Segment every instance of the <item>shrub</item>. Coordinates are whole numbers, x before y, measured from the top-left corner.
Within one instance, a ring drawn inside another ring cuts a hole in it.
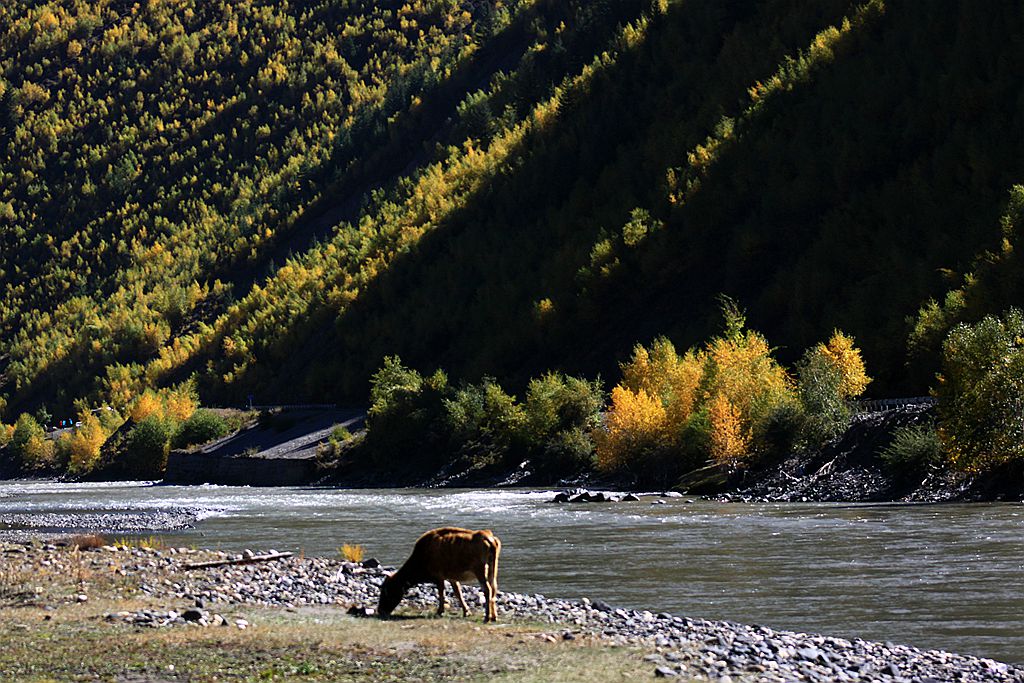
[[[14,425],[10,440],[10,446],[16,454],[20,454],[29,440],[34,436],[44,436],[44,431],[36,419],[31,415],[26,413],[20,415]]]
[[[136,472],[146,475],[159,475],[165,468],[170,438],[174,432],[174,426],[172,422],[154,415],[150,415],[132,427],[127,436],[125,458],[134,468]]]
[[[572,474],[594,466],[595,446],[590,434],[600,425],[605,396],[599,380],[591,381],[554,372],[550,372],[530,381],[524,406],[526,424],[524,438],[538,470],[554,475]]]
[[[94,549],[110,545],[110,541],[101,535],[97,534],[82,534],[71,537],[68,542],[68,546],[82,550],[87,550]]]
[[[343,425],[337,425],[332,429],[329,440],[333,442],[340,443],[348,440],[352,438],[351,432]]]
[[[542,443],[557,433],[574,429],[590,430],[598,425],[605,398],[600,380],[590,381],[556,372],[549,372],[529,382],[524,407],[528,438],[535,442]]]
[[[862,358],[852,339],[836,330],[828,343],[816,345],[806,352],[797,366],[797,391],[804,414],[804,422],[800,435],[803,445],[817,447],[834,438],[848,427],[851,416],[849,400],[862,394],[870,380],[866,373]]]
[[[764,431],[769,418],[780,405],[793,400],[792,382],[786,370],[773,358],[771,347],[759,333],[741,328],[715,339],[708,345],[704,373],[701,384],[707,402],[711,430],[712,458],[721,463],[751,462],[761,455],[760,442],[754,437]]]
[[[841,373],[821,354],[812,349],[804,355],[797,367],[797,386],[800,403],[804,411],[804,421],[800,433],[803,444],[814,447],[823,444],[835,437],[849,424],[851,413],[848,403],[842,396],[840,392],[842,381]]]
[[[986,471],[1012,461],[1024,459],[1024,316],[1019,309],[1010,309],[1002,317],[988,316],[973,325],[961,324],[952,330],[943,345],[942,371],[935,394],[939,400],[939,437],[954,466],[967,471]]]
[[[450,417],[442,401],[453,393],[443,372],[438,371],[426,379],[415,370],[403,366],[397,356],[385,358],[384,365],[371,379],[371,404],[367,418],[367,434],[364,447],[376,466],[387,468],[398,464],[420,470],[438,466],[451,457],[449,450],[448,423]]]
[[[636,392],[642,389],[650,396],[659,398],[667,414],[667,419],[675,432],[679,430],[693,411],[698,400],[698,392],[705,360],[703,354],[691,350],[680,357],[671,341],[663,336],[654,340],[649,350],[639,344],[634,348],[632,360],[622,367],[623,377],[622,385]]]
[[[54,442],[44,436],[33,434],[23,446],[20,453],[22,462],[29,468],[38,469],[48,469],[53,467],[56,463],[55,455],[56,449]]]
[[[401,360],[398,356],[385,357],[382,367],[371,378],[370,404],[369,415],[382,415],[401,406],[411,398],[419,394],[423,386],[423,378],[418,372],[402,365]]]
[[[198,409],[180,425],[174,436],[174,445],[178,448],[183,448],[194,445],[207,443],[229,434],[229,428],[225,420],[212,411],[205,409]]]
[[[541,448],[540,454],[536,461],[538,471],[561,474],[574,473],[591,469],[595,464],[595,446],[589,432],[579,428],[573,428],[556,432],[545,441]]]
[[[623,365],[623,382],[614,390],[603,428],[595,432],[598,468],[607,471],[659,472],[662,478],[678,475],[711,459],[724,464],[750,463],[766,454],[764,435],[781,406],[796,403],[791,378],[773,357],[771,348],[760,334],[745,329],[745,317],[731,300],[723,299],[724,333],[699,350],[690,350],[680,356],[667,338],[656,339],[649,349],[638,344],[630,361]]]
[[[43,428],[31,414],[21,414],[15,424],[9,442],[9,447],[13,455],[18,458],[27,468],[36,469],[52,467],[55,463],[56,448],[54,442],[46,438]]]
[[[0,422],[0,447],[3,447],[9,444],[12,439],[15,429],[15,425],[7,425]]]
[[[515,397],[508,394],[491,378],[484,378],[480,384],[463,386],[450,398],[443,399],[452,449],[475,464],[484,465],[500,461],[517,446],[523,443],[526,421],[526,416],[522,406],[517,403]]]
[[[898,475],[910,474],[942,465],[945,459],[939,435],[933,424],[905,426],[895,431],[892,442],[880,454],[881,459],[892,472]]]

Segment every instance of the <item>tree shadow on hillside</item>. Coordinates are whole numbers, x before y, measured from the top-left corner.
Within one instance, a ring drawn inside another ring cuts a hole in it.
[[[397,353],[419,367],[443,366],[466,378],[491,373],[524,381],[529,375],[550,367],[586,372],[607,371],[638,338],[639,327],[609,329],[606,324],[630,311],[605,309],[578,293],[577,273],[604,228],[616,229],[634,206],[652,205],[663,195],[664,168],[703,139],[721,115],[741,99],[749,84],[772,73],[788,49],[778,41],[780,33],[797,46],[805,45],[823,25],[841,18],[849,3],[816,4],[806,25],[783,21],[782,32],[764,28],[755,2],[727,8],[676,6],[651,21],[646,39],[626,51],[617,62],[602,64],[586,87],[565,94],[557,119],[525,140],[512,170],[490,178],[464,207],[392,263],[343,315],[337,326],[320,332],[304,347],[321,350],[313,359],[289,365],[288,373],[312,366],[304,390],[316,395],[341,390],[344,395],[361,396],[367,379],[385,354]],[[546,319],[540,302],[549,296],[555,301],[554,319]],[[652,130],[671,138],[666,149],[654,149],[662,140],[649,137]],[[685,75],[679,74],[671,56],[685,61]],[[644,282],[629,284],[643,292]]]
[[[879,393],[921,390],[902,370],[906,320],[927,296],[944,291],[940,268],[961,266],[996,236],[989,231],[1006,188],[1024,169],[1002,133],[1023,130],[1011,66],[999,51],[1024,52],[1011,8],[978,7],[950,0],[942,6],[893,7],[852,35],[832,59],[766,105],[731,144],[724,145],[696,190],[681,207],[664,205],[663,168],[649,162],[664,141],[680,164],[722,113],[740,113],[745,87],[769,76],[786,56],[805,48],[824,26],[840,23],[843,6],[825,22],[801,22],[784,47],[770,31],[759,33],[741,9],[717,35],[741,34],[754,58],[741,79],[720,73],[716,40],[707,44],[699,67],[686,60],[685,78],[674,72],[669,80],[696,88],[704,97],[650,96],[639,75],[656,75],[671,23],[690,20],[690,6],[673,6],[640,48],[607,69],[543,133],[525,143],[521,163],[511,174],[492,178],[465,208],[392,265],[315,345],[327,351],[314,359],[306,390],[359,395],[383,354],[397,353],[417,367],[442,366],[465,378],[490,373],[519,382],[547,368],[611,375],[634,343],[667,332],[683,345],[697,343],[716,330],[716,293],[729,293],[749,310],[752,325],[764,331],[788,361],[838,326],[855,335],[863,347]],[[621,257],[620,266],[603,282],[582,289],[575,273],[605,229],[616,230],[633,206],[650,206],[667,226]],[[656,137],[658,112],[637,111],[637,105],[654,101],[685,123]],[[718,89],[711,104],[703,86],[719,76],[740,87]],[[550,297],[554,313],[546,320],[538,303]]]

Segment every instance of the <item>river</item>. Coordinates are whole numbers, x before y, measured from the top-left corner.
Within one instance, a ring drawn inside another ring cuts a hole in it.
[[[401,564],[420,532],[442,524],[492,529],[504,540],[499,583],[506,590],[569,598],[588,597],[624,607],[767,625],[775,628],[904,643],[1024,663],[1024,506],[1019,504],[919,505],[746,504],[668,499],[656,506],[649,497],[634,503],[567,505],[550,504],[552,493],[503,490],[344,490],[305,488],[186,487],[133,484],[58,484],[50,482],[0,482],[0,521],[30,514],[162,510],[184,506],[200,510],[195,528],[160,534],[169,545],[192,545],[230,550],[274,548],[335,557],[342,543],[358,544],[385,564]]]

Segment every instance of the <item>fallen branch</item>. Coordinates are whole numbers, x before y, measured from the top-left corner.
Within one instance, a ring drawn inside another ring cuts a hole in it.
[[[285,552],[263,555],[254,555],[250,557],[244,557],[240,559],[229,559],[205,562],[184,564],[184,569],[188,570],[208,568],[231,565],[240,565],[271,561],[281,559],[285,559],[293,556],[293,552]]]

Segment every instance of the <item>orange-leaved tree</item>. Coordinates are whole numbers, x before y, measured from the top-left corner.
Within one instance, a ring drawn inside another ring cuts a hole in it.
[[[623,386],[616,386],[611,393],[611,404],[606,414],[605,424],[594,432],[598,468],[604,472],[629,471],[642,464],[640,456],[663,447],[666,430],[666,411],[659,398],[648,394],[643,388],[635,392]]]

